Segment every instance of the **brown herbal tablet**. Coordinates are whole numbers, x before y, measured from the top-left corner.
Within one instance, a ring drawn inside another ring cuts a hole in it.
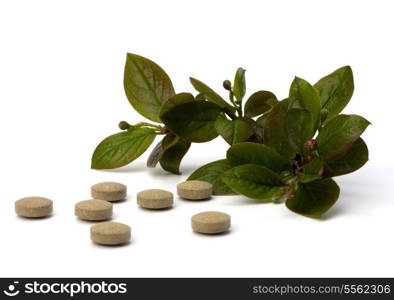
[[[75,205],[75,215],[81,219],[85,220],[92,221],[106,220],[112,217],[113,210],[113,206],[110,202],[103,200],[91,199],[93,200],[87,200],[79,202]]]
[[[179,196],[185,199],[194,200],[198,200],[207,199],[211,197],[212,193],[212,184],[211,184],[207,182],[196,180],[192,180],[190,181],[182,182],[177,185],[177,192]]]
[[[90,230],[91,236],[92,241],[98,244],[105,245],[118,245],[125,244],[130,241],[131,237],[131,228],[127,225],[121,223],[113,222],[102,222],[92,226]]]
[[[108,201],[118,201],[123,200],[126,198],[127,194],[127,187],[124,185],[120,183],[112,182],[101,182],[103,183],[98,183],[92,186],[91,189],[91,195],[93,199],[98,199]]]
[[[162,209],[171,207],[173,204],[173,194],[170,192],[165,190],[157,189],[148,189],[150,190],[145,190],[138,193],[137,194],[137,201],[138,205],[144,208],[151,209]]]
[[[40,197],[27,197],[16,201],[15,204],[15,211],[17,215],[28,218],[37,218],[49,216],[53,210],[53,201],[46,198]]]
[[[213,234],[222,233],[228,231],[230,227],[231,223],[231,217],[227,214],[220,212],[212,211],[203,212],[195,215],[191,217],[192,224],[192,229],[197,232],[207,234]]]

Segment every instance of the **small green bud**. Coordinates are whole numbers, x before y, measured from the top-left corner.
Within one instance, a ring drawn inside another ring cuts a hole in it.
[[[231,82],[230,80],[226,80],[223,82],[223,85],[224,89],[225,89],[229,91],[231,91],[232,87]]]
[[[128,122],[124,121],[121,121],[118,126],[120,126],[118,127],[122,130],[126,130],[130,128],[131,126]]]

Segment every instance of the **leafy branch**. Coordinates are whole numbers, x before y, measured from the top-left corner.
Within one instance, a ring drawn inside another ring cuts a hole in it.
[[[296,76],[291,84],[288,97],[279,101],[272,92],[262,90],[252,93],[244,103],[246,91],[245,69],[237,69],[233,85],[230,80],[223,81],[223,87],[228,93],[228,101],[200,80],[190,77],[191,84],[198,92],[196,97],[189,93],[176,93],[169,77],[161,67],[146,58],[133,54],[128,54],[124,74],[124,86],[127,98],[135,110],[148,119],[159,124],[141,122],[131,125],[123,120],[119,125],[122,132],[107,137],[95,149],[92,159],[92,168],[99,169],[117,168],[129,164],[147,150],[159,134],[163,136],[148,158],[147,167],[154,167],[159,163],[164,170],[178,174],[181,161],[193,142],[198,143],[208,142],[220,135],[230,146],[224,159],[212,162],[199,168],[189,176],[189,180],[203,180],[213,184],[213,192],[217,195],[239,194],[265,202],[284,202],[289,209],[299,214],[316,217],[326,212],[336,201],[339,195],[339,188],[332,177],[350,173],[362,167],[368,161],[368,148],[360,136],[371,123],[361,116],[340,114],[350,100],[354,90],[353,73],[349,66],[343,67],[324,77],[313,85]]]

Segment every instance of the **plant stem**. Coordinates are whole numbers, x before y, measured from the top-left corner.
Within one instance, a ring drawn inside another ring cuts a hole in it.
[[[234,96],[232,91],[230,90],[229,94],[229,98],[231,102],[235,107],[236,105],[236,104],[234,100]]]
[[[145,122],[140,122],[134,125],[131,126],[136,127],[147,127],[156,129],[160,130],[161,128],[161,126],[153,124],[152,124]]]
[[[155,133],[159,135],[166,134],[170,131],[164,126],[157,125],[146,122],[140,122],[136,124],[132,125],[129,125],[127,122],[123,121],[121,123],[120,121],[119,127],[123,130],[130,130],[128,131],[138,128],[144,128],[151,129],[155,130]]]
[[[242,99],[241,101],[237,102],[239,101],[236,101],[237,107],[238,117],[241,117],[239,118],[243,117],[242,103]]]
[[[242,101],[238,102],[238,101],[234,99],[234,96],[232,91],[230,91],[229,97],[231,102],[236,109],[238,114],[238,117],[242,117],[243,114],[242,109]]]

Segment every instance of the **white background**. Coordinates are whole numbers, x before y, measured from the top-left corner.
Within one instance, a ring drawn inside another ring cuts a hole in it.
[[[0,125],[1,131],[0,276],[363,276],[394,276],[393,197],[391,192],[393,165],[393,121],[394,43],[392,37],[394,22],[392,1],[113,1],[13,1],[0,2]],[[145,211],[136,206],[135,193],[146,188],[163,188],[171,190],[198,166],[224,156],[227,146],[220,138],[208,144],[194,144],[182,164],[183,176],[170,175],[159,169],[145,169],[146,154],[128,167],[111,171],[90,171],[90,160],[93,149],[100,140],[116,131],[119,120],[137,122],[144,119],[130,107],[123,90],[123,70],[127,51],[143,55],[159,63],[170,75],[178,92],[192,91],[188,75],[201,79],[224,95],[220,82],[227,78],[232,79],[235,69],[240,66],[247,69],[248,94],[259,89],[271,90],[281,98],[285,98],[291,81],[295,74],[312,82],[344,65],[352,65],[356,88],[352,101],[344,112],[361,114],[373,123],[363,135],[370,148],[370,162],[354,174],[336,178],[343,191],[335,207],[320,220],[310,219],[291,213],[284,205],[260,204],[241,197],[215,197],[210,201],[195,203],[177,199],[174,209],[162,212]],[[127,202],[116,204],[114,219],[132,226],[133,242],[121,248],[95,246],[89,239],[90,223],[79,221],[73,215],[74,203],[89,198],[90,185],[106,180],[123,182],[130,188]],[[193,233],[189,224],[191,215],[206,210],[219,210],[232,214],[233,231],[223,236],[204,236]],[[14,216],[14,200],[31,195],[45,196],[54,200],[55,213],[50,219],[26,220]]]

